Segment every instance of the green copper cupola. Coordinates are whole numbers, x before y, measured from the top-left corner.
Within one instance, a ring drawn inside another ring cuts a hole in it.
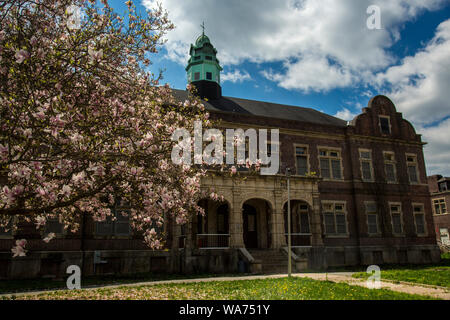
[[[223,70],[217,57],[217,51],[211,43],[209,38],[204,34],[204,25],[202,25],[203,29],[202,35],[197,38],[195,45],[191,44],[190,51],[190,57],[186,69],[188,82],[196,86],[200,96],[209,98],[210,99],[218,99],[221,97],[220,76],[220,72]]]

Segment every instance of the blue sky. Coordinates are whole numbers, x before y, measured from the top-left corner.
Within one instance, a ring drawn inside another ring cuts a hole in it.
[[[428,144],[425,148],[428,174],[450,174],[450,0],[445,0],[160,0],[177,28],[167,34],[167,43],[153,60],[152,71],[165,70],[163,83],[169,83],[173,88],[184,89],[187,81],[184,68],[188,58],[189,45],[201,34],[200,24],[205,21],[206,33],[219,52],[218,56],[224,69],[222,76],[222,90],[224,95],[308,107],[348,120],[359,114],[373,95],[382,94],[389,96],[405,118],[411,121]],[[371,5],[379,6],[381,15],[381,29],[370,30],[365,23],[370,16],[366,9]],[[139,9],[154,7],[155,0],[139,0],[135,2]],[[114,0],[109,3],[120,13],[126,9],[122,0]]]

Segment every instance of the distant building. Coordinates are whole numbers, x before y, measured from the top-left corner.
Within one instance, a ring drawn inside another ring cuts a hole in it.
[[[450,249],[450,239],[449,235],[450,225],[450,213],[449,209],[450,203],[450,177],[443,177],[440,175],[434,175],[427,178],[431,195],[431,201],[433,209],[433,217],[436,235],[439,242]]]
[[[286,272],[287,218],[287,192],[285,170],[291,168],[292,241],[294,254],[294,270],[311,269],[325,269],[329,267],[391,263],[427,263],[440,261],[440,251],[437,245],[421,137],[386,96],[373,97],[362,113],[349,123],[313,109],[222,96],[220,81],[221,66],[216,56],[217,52],[206,35],[202,34],[190,50],[191,56],[186,69],[189,82],[196,86],[212,118],[219,121],[222,128],[280,129],[280,168],[278,176],[250,176],[244,181],[226,177],[208,176],[202,183],[204,188],[214,187],[226,200],[220,203],[205,199],[200,202],[206,212],[206,216],[195,216],[192,222],[180,228],[169,219],[164,228],[167,239],[167,251],[152,251],[144,247],[141,236],[132,232],[127,219],[97,223],[86,217],[78,234],[66,234],[56,222],[46,227],[59,235],[47,245],[41,241],[42,235],[32,226],[22,226],[17,233],[0,233],[0,277],[9,278],[42,276],[65,273],[65,268],[71,264],[83,264],[84,274],[103,273],[172,272],[235,272],[245,269],[255,272]],[[29,239],[29,257],[12,259],[10,249],[15,239],[23,237]],[[174,90],[174,95],[183,100],[187,98],[187,91]]]

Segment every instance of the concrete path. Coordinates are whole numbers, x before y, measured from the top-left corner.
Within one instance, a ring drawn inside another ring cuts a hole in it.
[[[100,288],[114,288],[123,287],[146,286],[162,284],[191,283],[200,282],[223,281],[249,280],[262,279],[273,279],[287,277],[287,274],[277,274],[275,275],[260,275],[250,276],[228,277],[203,278],[195,279],[187,279],[171,280],[144,282],[126,284],[94,286],[82,288],[85,290],[94,290]],[[423,295],[441,299],[450,300],[450,289],[441,287],[435,287],[423,285],[406,283],[392,283],[394,282],[381,281],[381,288],[405,293]],[[291,275],[295,277],[310,278],[316,280],[324,281],[326,280],[338,283],[343,282],[352,285],[367,287],[366,280],[353,278],[351,272],[334,272],[332,273],[296,273]],[[47,290],[45,291],[24,292],[8,294],[0,294],[0,297],[6,297],[28,295],[38,295],[38,294],[51,292],[57,290]]]
[[[400,292],[411,294],[423,295],[446,300],[450,300],[450,288],[438,287],[420,284],[416,284],[403,282],[396,283],[388,281],[380,281],[380,288]],[[362,279],[353,278],[351,273],[341,272],[343,273],[314,273],[296,274],[295,276],[303,277],[307,277],[316,280],[320,280],[324,281],[328,279],[328,281],[339,282],[343,282],[352,285],[367,287],[366,280]]]

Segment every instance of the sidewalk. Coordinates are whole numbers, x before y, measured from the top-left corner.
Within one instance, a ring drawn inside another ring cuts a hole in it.
[[[211,278],[189,279],[169,280],[133,283],[127,284],[93,286],[83,288],[83,290],[93,290],[101,288],[116,288],[121,287],[148,286],[162,284],[207,282],[216,281],[235,281],[239,280],[274,279],[287,277],[287,274],[278,274],[276,275],[262,275],[235,277],[221,277]],[[381,281],[381,288],[405,293],[423,295],[441,299],[450,300],[450,289],[442,288],[435,288],[430,286],[401,283],[394,283],[385,281]],[[326,280],[338,283],[343,282],[352,285],[366,287],[366,280],[353,278],[351,272],[334,272],[332,273],[298,273],[292,274],[293,277],[310,278],[315,280],[326,281]],[[38,294],[51,292],[57,290],[46,290],[44,291],[22,292],[18,293],[0,294],[0,298],[5,297],[28,295],[38,295]]]

